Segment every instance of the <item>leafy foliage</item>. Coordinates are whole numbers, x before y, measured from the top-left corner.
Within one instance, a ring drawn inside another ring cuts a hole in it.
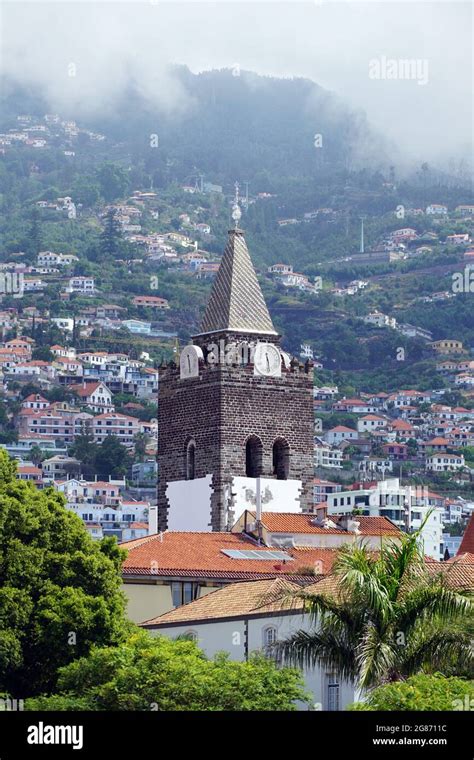
[[[106,479],[110,476],[114,478],[119,478],[125,475],[132,462],[128,449],[115,436],[107,435],[101,445],[95,443],[92,434],[76,436],[74,443],[69,450],[70,455],[80,460],[82,464],[82,473],[86,478],[93,477],[96,473],[101,479]]]
[[[116,647],[94,648],[88,657],[76,661],[62,669],[58,681],[59,694],[27,700],[27,710],[138,710],[177,711],[200,710],[214,711],[229,710],[249,711],[258,710],[287,711],[295,709],[295,701],[307,699],[303,689],[301,675],[295,670],[276,667],[273,661],[258,655],[247,662],[233,662],[224,654],[219,654],[212,660],[207,659],[194,642],[183,638],[174,641],[165,637],[153,637],[144,630],[131,635],[128,640]]]
[[[4,451],[0,451],[0,689],[22,698],[54,687],[58,668],[88,653],[92,644],[109,644],[120,640],[124,627],[124,600],[120,588],[120,569],[123,553],[112,538],[95,543],[87,533],[81,520],[65,508],[62,496],[53,490],[39,491],[32,485],[14,479],[14,466]]]
[[[425,569],[418,533],[402,534],[400,543],[388,542],[382,545],[377,557],[364,546],[348,546],[341,549],[333,570],[339,589],[335,597],[325,594],[298,592],[297,596],[305,600],[306,606],[315,623],[311,631],[300,631],[275,646],[285,661],[300,665],[313,665],[317,663],[338,673],[344,678],[353,681],[361,688],[371,688],[387,682],[400,680],[421,672],[447,671],[451,675],[472,671],[473,657],[471,642],[473,627],[473,605],[470,599],[448,588],[445,577],[433,575]]]
[[[470,710],[474,704],[474,682],[455,677],[446,677],[441,674],[421,674],[410,677],[405,681],[384,685],[373,690],[365,702],[359,702],[351,705],[346,709],[360,711],[439,711]]]

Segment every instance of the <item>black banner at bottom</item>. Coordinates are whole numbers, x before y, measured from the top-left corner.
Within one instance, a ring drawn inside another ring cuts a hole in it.
[[[474,758],[473,715],[470,711],[454,712],[323,712],[270,713],[256,712],[229,713],[207,712],[203,713],[117,712],[0,712],[0,760],[17,760],[24,757],[93,758],[103,749],[115,760],[129,759],[131,754],[137,760],[141,754],[148,756],[175,746],[180,752],[188,750],[195,752],[213,748],[228,752],[237,742],[241,752],[249,741],[249,750],[256,743],[267,751],[288,751],[288,745],[306,749],[358,753],[372,757],[403,756],[426,758],[454,757],[458,760]]]

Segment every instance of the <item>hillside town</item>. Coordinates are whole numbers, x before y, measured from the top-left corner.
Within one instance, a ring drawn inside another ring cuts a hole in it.
[[[341,753],[345,739],[368,755],[386,732],[396,744],[446,744],[454,757],[462,719],[448,733],[446,712],[473,712],[474,471],[474,199],[465,141],[465,113],[458,100],[465,79],[457,44],[452,74],[441,56],[453,52],[451,10],[430,9],[421,28],[406,14],[396,21],[384,4],[374,4],[370,23],[364,9],[349,4],[334,27],[331,9],[311,7],[330,30],[325,41],[313,29],[315,70],[306,64],[308,38],[300,20],[292,30],[289,8],[229,8],[226,23],[204,4],[183,14],[160,2],[133,9],[124,3],[109,9],[64,7],[52,17],[39,2],[21,25],[37,21],[17,51],[5,82],[0,133],[0,736],[5,712],[27,711],[23,744],[67,744],[98,753],[97,728],[118,758],[170,716],[238,713],[239,720],[298,712]],[[442,130],[437,94],[449,82],[453,90],[442,115],[450,117],[449,147],[431,146]],[[245,70],[246,40],[254,28],[266,42],[256,71]],[[427,49],[432,59],[387,59],[384,49],[405,42]],[[318,713],[356,713],[336,726],[318,724]],[[364,30],[369,70],[354,51]],[[222,64],[237,40],[243,63]],[[101,33],[84,35],[82,26],[90,14]],[[123,727],[112,732],[108,716],[124,715]],[[48,81],[39,70],[48,49]],[[0,760],[18,756],[2,745]],[[176,62],[166,64],[171,39]],[[293,63],[282,65],[291,43]],[[125,714],[140,713],[136,727]],[[373,17],[384,22],[373,35]]]

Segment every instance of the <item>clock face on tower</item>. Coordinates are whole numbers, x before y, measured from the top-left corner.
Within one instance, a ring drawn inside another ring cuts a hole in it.
[[[187,345],[182,351],[180,355],[180,379],[186,379],[199,376],[199,360],[204,358],[203,353],[200,347],[193,345]]]
[[[279,348],[273,344],[269,343],[262,343],[258,342],[255,348],[254,357],[254,374],[262,376],[279,377],[281,376],[281,354]]]

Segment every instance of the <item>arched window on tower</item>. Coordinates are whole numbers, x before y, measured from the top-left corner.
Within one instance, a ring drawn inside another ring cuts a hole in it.
[[[288,479],[289,473],[289,455],[290,451],[289,444],[282,437],[275,440],[273,447],[273,473],[276,478],[280,480],[284,480]]]
[[[262,473],[262,461],[263,449],[261,440],[256,436],[250,436],[246,443],[246,476],[253,478],[259,477]]]
[[[186,480],[195,480],[195,457],[196,445],[194,440],[190,440],[186,446]]]

